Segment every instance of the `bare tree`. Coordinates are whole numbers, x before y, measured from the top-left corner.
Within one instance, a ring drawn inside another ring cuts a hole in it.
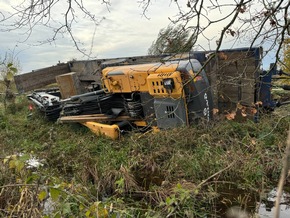
[[[56,40],[60,36],[69,35],[77,49],[85,55],[89,55],[86,51],[80,47],[80,41],[76,38],[74,28],[78,23],[79,21],[83,20],[90,21],[95,28],[105,17],[94,15],[93,9],[86,5],[84,1],[80,0],[69,0],[65,1],[57,0],[24,0],[16,6],[11,5],[12,9],[11,11],[0,11],[0,19],[1,31],[23,30],[26,36],[25,41],[29,38],[37,26],[43,26],[51,30],[51,35],[44,39],[41,43],[50,43]],[[109,8],[110,0],[98,0],[99,4],[104,4]]]
[[[285,37],[290,35],[289,0],[274,1],[266,0],[245,0],[225,1],[209,0],[211,1],[197,0],[170,0],[171,7],[176,7],[177,14],[168,19],[174,24],[182,25],[184,31],[191,31],[192,39],[192,44],[196,44],[205,39],[212,48],[214,44],[217,50],[223,46],[227,41],[233,44],[226,44],[228,47],[243,43],[251,46],[257,46],[264,45],[266,53],[275,49],[277,60],[280,61],[279,54]],[[89,1],[77,0],[69,0],[65,1],[55,0],[23,0],[21,3],[14,7],[14,11],[8,13],[0,10],[0,23],[2,26],[2,31],[11,31],[17,29],[21,29],[25,30],[28,38],[37,26],[42,25],[52,30],[52,35],[45,42],[53,42],[60,35],[68,34],[72,40],[76,48],[82,52],[87,54],[80,46],[79,42],[75,35],[74,29],[78,22],[82,20],[86,20],[91,22],[96,26],[105,18],[95,14],[92,7],[88,6]],[[137,0],[142,8],[144,16],[147,17],[147,11],[154,6],[151,0]],[[110,0],[98,0],[97,3],[106,5],[109,9],[110,4]],[[61,20],[55,18],[53,12],[58,11],[61,16]]]
[[[205,40],[212,46],[215,42],[217,51],[227,42],[227,47],[241,45],[239,44],[254,46],[263,46],[266,54],[271,51],[275,50],[277,61],[282,60],[279,56],[285,37],[290,36],[290,23],[289,10],[290,2],[287,0],[278,1],[260,0],[236,0],[229,3],[229,1],[222,1],[212,0],[208,1],[200,0],[171,0],[172,8],[175,4],[177,11],[175,18],[169,18],[173,24],[178,24],[183,26],[184,31],[190,30],[194,41],[193,44],[197,45],[198,41]],[[143,9],[143,14],[146,16],[148,10],[150,10],[151,4],[151,0],[140,0],[139,2]]]

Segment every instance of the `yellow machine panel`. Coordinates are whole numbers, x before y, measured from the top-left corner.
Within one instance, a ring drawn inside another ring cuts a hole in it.
[[[114,140],[119,138],[120,136],[120,131],[118,125],[114,124],[112,125],[104,124],[96,122],[94,122],[90,121],[92,122],[87,122],[81,123],[86,126],[93,132],[98,135],[104,135]]]
[[[183,91],[183,85],[181,79],[180,72],[176,71],[177,72],[160,73],[156,74],[152,74],[147,77],[148,87],[150,95],[151,95],[158,98],[170,97],[174,98],[178,98],[182,97]]]
[[[112,71],[114,72],[109,72],[103,79],[104,84],[108,91],[114,93],[130,93],[136,91],[138,91],[143,92],[148,90],[146,82],[147,73],[141,72],[136,73],[123,71]]]
[[[147,77],[152,74],[164,74],[168,73],[175,72],[178,65],[176,64],[171,64],[151,63],[153,64],[133,65],[114,67],[109,67],[105,68],[102,72],[103,76],[103,82],[105,87],[107,88],[108,92],[115,93],[120,93],[143,92],[148,92],[149,90],[148,84]]]

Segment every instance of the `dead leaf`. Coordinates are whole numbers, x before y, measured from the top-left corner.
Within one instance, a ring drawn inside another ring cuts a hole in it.
[[[236,112],[231,112],[233,113],[229,113],[224,116],[229,120],[234,120],[236,115]]]
[[[218,55],[219,59],[222,60],[227,60],[228,58],[228,57],[224,52],[220,52]]]
[[[255,104],[255,105],[260,106],[264,105],[263,104],[263,102],[261,101],[257,101]]]
[[[219,110],[220,109],[214,108],[213,109],[213,115],[214,115],[218,114]]]

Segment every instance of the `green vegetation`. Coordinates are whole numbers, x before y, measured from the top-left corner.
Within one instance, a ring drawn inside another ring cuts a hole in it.
[[[281,67],[284,72],[289,73],[290,73],[290,38],[286,38],[284,41],[283,46],[283,58],[282,62],[280,62]]]
[[[157,133],[128,133],[119,141],[115,141],[94,135],[86,128],[78,124],[70,125],[64,125],[46,121],[37,111],[30,112],[28,108],[29,103],[25,96],[18,96],[13,104],[8,104],[6,111],[1,104],[0,115],[0,216],[23,217],[199,217],[214,213],[214,203],[221,202],[219,189],[226,185],[252,194],[259,200],[268,187],[277,182],[281,169],[282,158],[287,134],[289,127],[290,117],[279,111],[282,107],[273,113],[263,115],[259,123],[255,123],[251,120],[241,123],[226,120],[216,121],[210,124],[202,124],[188,128],[178,128]],[[246,206],[247,202],[242,196],[230,202],[224,202],[226,206],[237,205]],[[28,162],[32,157],[37,158],[44,165],[39,167],[28,167]]]
[[[15,98],[14,91],[12,90],[16,90],[16,87],[14,81],[14,75],[16,75],[18,71],[18,70],[13,61],[12,57],[10,57],[6,55],[5,59],[3,61],[0,59],[1,60],[0,67],[0,92],[1,102],[3,102],[4,106],[5,109],[7,105],[7,101],[14,102]]]

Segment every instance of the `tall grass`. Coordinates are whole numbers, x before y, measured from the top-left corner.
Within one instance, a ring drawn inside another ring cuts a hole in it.
[[[238,188],[251,191],[258,195],[267,187],[278,181],[281,168],[281,159],[285,146],[285,141],[289,124],[290,118],[278,110],[271,114],[264,114],[258,123],[248,120],[242,123],[224,120],[185,128],[178,128],[157,133],[126,133],[119,142],[95,135],[86,128],[78,124],[64,125],[46,121],[37,111],[29,112],[27,99],[23,96],[18,96],[14,105],[6,110],[1,106],[0,113],[0,148],[2,152],[0,186],[0,202],[2,215],[25,216],[20,210],[14,210],[10,208],[28,208],[29,203],[35,210],[35,215],[44,213],[43,205],[46,198],[44,194],[51,193],[56,197],[56,204],[49,216],[53,217],[62,216],[93,217],[97,214],[120,215],[124,217],[164,217],[168,216],[191,217],[201,216],[212,213],[212,203],[219,195],[217,188],[219,184],[231,184]],[[17,160],[22,161],[26,166],[26,160],[20,160],[20,155],[3,163],[6,156],[20,153],[39,158],[45,166],[33,170],[16,166]],[[27,199],[33,197],[37,203],[33,204]],[[28,188],[25,196],[24,187]],[[16,194],[9,196],[10,191]]]

